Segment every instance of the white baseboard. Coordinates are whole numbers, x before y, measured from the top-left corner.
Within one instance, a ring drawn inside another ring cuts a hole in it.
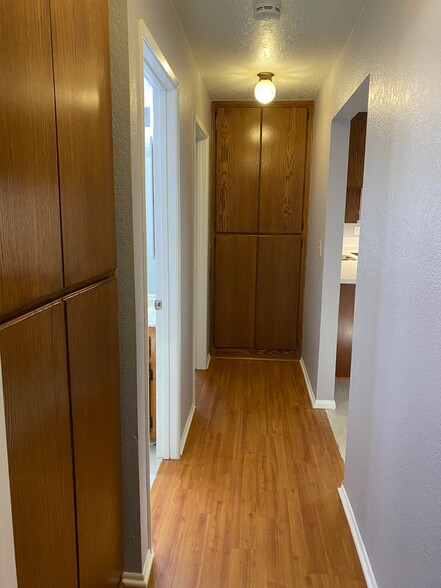
[[[316,399],[305,364],[303,358],[300,359],[300,364],[310,399],[312,407],[315,409],[320,409],[335,410],[336,408],[335,400],[326,400]]]
[[[377,583],[372,568],[356,519],[346,491],[343,484],[338,490],[339,494],[344,510],[351,532],[355,545],[366,582],[368,588],[378,588]]]
[[[193,403],[184,429],[180,443],[180,455],[182,455],[185,447],[186,442],[191,425],[195,411],[195,404]]]
[[[147,588],[149,580],[153,562],[154,556],[153,550],[150,549],[147,554],[147,557],[143,569],[143,573],[138,573],[124,572],[122,578],[122,582],[124,586],[134,588]]]

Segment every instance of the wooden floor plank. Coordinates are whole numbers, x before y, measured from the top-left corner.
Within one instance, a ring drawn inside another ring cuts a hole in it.
[[[360,588],[366,585],[337,491],[343,479],[343,465],[325,413],[311,409],[299,362],[275,362],[228,359],[212,359],[208,372],[197,372],[197,409],[181,461],[163,461],[152,489],[152,521],[155,558],[149,588]]]

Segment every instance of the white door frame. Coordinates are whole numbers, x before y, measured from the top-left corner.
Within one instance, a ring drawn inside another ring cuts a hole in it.
[[[154,164],[155,192],[161,196],[156,199],[157,225],[157,251],[161,261],[159,273],[157,268],[157,284],[161,290],[155,294],[162,299],[163,310],[157,312],[157,359],[157,456],[163,458],[180,459],[180,391],[181,369],[181,283],[180,230],[179,165],[179,83],[143,20],[139,25],[140,44],[140,94],[138,120],[142,159],[142,176],[141,183],[144,219],[142,240],[144,293],[144,315],[145,337],[148,342],[146,204],[145,181],[144,87],[145,70],[154,88],[154,115],[156,119],[154,126],[155,157]],[[147,423],[149,418],[147,401],[146,413]],[[148,358],[145,357],[146,375]],[[147,425],[147,437],[150,430]]]
[[[210,209],[209,186],[209,133],[196,114],[195,119],[195,180],[194,203],[194,361],[196,369],[207,369],[210,361],[209,348],[209,217]]]

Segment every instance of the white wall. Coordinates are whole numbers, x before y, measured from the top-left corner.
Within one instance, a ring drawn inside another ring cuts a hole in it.
[[[355,315],[345,479],[345,485],[379,586],[385,588],[437,587],[441,585],[441,400],[441,101],[441,3],[437,0],[370,0],[319,96],[316,105],[315,136],[304,318],[304,360],[316,393],[320,375],[319,345],[323,318],[323,259],[316,256],[316,245],[325,235],[328,200],[328,178],[330,155],[331,121],[359,85],[370,75],[370,90],[365,172]]]
[[[143,130],[143,120],[138,120],[138,102],[140,98],[139,59],[139,20],[143,19],[180,83],[180,188],[181,210],[182,310],[181,422],[181,434],[185,426],[193,400],[193,200],[194,178],[194,122],[196,114],[206,127],[210,127],[210,101],[171,1],[137,0],[109,0],[111,37],[115,178],[118,242],[118,254],[121,310],[120,315],[122,385],[123,455],[125,518],[125,570],[131,572],[141,572],[149,544],[147,517],[147,486],[145,444],[147,438],[145,416],[144,392],[146,384],[142,367],[145,356],[145,335],[141,321],[143,300],[142,267],[137,267],[132,248],[142,248],[139,239],[141,232],[141,165],[142,159],[140,135]]]

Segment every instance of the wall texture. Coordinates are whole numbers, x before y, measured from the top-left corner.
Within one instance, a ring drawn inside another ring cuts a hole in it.
[[[441,370],[441,93],[441,44],[439,32],[441,24],[441,5],[438,0],[369,0],[366,8],[318,97],[316,105],[316,126],[310,216],[310,226],[304,320],[304,358],[313,386],[317,386],[320,373],[319,343],[321,334],[324,266],[316,253],[318,240],[325,240],[327,208],[334,204],[328,198],[331,121],[363,80],[370,74],[369,114],[354,330],[345,484],[378,584],[382,588],[436,587],[441,585],[441,407],[440,392]]]
[[[146,356],[144,327],[141,322],[143,299],[137,293],[143,292],[142,267],[138,266],[133,250],[141,247],[141,166],[140,133],[143,129],[143,121],[138,121],[139,81],[139,20],[143,19],[180,83],[180,175],[182,290],[182,349],[180,417],[182,435],[193,401],[193,203],[195,135],[194,122],[196,114],[206,127],[210,129],[210,101],[185,36],[170,0],[155,2],[151,0],[110,0],[110,14],[115,170],[115,186],[117,209],[118,255],[120,287],[120,316],[122,384],[123,454],[125,516],[125,570],[129,572],[141,572],[150,542],[148,530],[148,478],[147,471],[145,405],[144,399],[145,381],[142,366]]]

